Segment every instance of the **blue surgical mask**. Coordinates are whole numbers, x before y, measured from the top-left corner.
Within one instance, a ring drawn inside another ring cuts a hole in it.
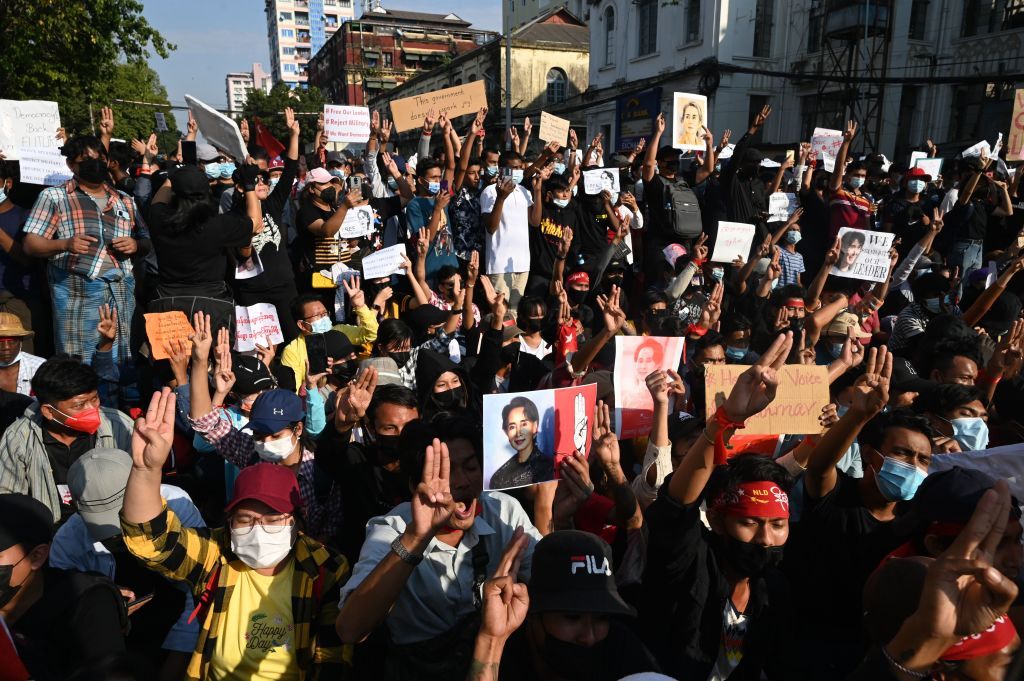
[[[220,177],[221,173],[221,164],[216,162],[213,162],[204,164],[204,172],[208,178],[213,179]]]
[[[555,163],[554,168],[554,173],[560,175],[565,173],[566,169],[566,163]]]
[[[236,169],[236,165],[232,162],[227,162],[222,164],[220,170],[220,178],[224,179],[228,179],[232,177],[232,175]]]
[[[428,185],[427,190],[429,194],[434,195],[438,194],[440,191],[440,181],[435,181],[433,182],[429,182]]]
[[[920,193],[924,191],[926,184],[923,180],[908,180],[907,185],[908,190],[912,193]]]
[[[795,230],[791,230],[786,233],[786,239],[787,243],[792,244],[796,244],[801,240],[802,236],[801,232]]]
[[[487,166],[485,169],[486,174],[491,177],[497,176],[498,172],[498,166]]]
[[[925,309],[932,313],[939,313],[941,310],[941,298],[929,298],[922,301],[922,305],[923,305]]]
[[[3,203],[7,198],[7,194],[5,190],[1,188],[0,189],[0,203]]]
[[[387,185],[389,189],[393,192],[398,191],[398,185],[397,180],[393,177],[389,177],[387,181]]]
[[[570,199],[560,199],[554,198],[556,199],[552,199],[553,203],[560,208],[566,208],[569,203]]]
[[[716,162],[714,169],[715,172],[721,172],[722,167],[720,162]]]
[[[849,407],[845,405],[837,404],[837,415],[841,418],[849,411]]]
[[[520,184],[523,180],[524,174],[524,169],[511,169],[511,178],[516,184]]]
[[[332,176],[342,179],[345,179],[346,176],[343,170],[339,168],[335,168],[328,171]]]
[[[742,360],[746,356],[747,350],[746,348],[739,348],[731,346],[726,346],[725,352],[727,359],[737,362]]]
[[[920,485],[928,475],[915,466],[890,457],[885,457],[881,468],[876,475],[876,483],[881,494],[890,502],[903,501],[912,499]]]
[[[280,176],[270,178],[269,186],[272,190],[273,189],[277,186],[280,180]]]
[[[721,282],[724,278],[724,268],[718,267],[713,267],[712,270],[712,277],[716,280]]]
[[[857,189],[863,186],[865,182],[865,178],[857,176],[849,178],[848,184],[851,189]]]
[[[987,449],[989,441],[989,431],[987,423],[981,417],[965,417],[963,418],[955,418],[950,421],[955,439],[965,451],[977,451]]]
[[[329,316],[325,316],[312,322],[310,326],[313,333],[326,333],[332,329],[332,322]]]

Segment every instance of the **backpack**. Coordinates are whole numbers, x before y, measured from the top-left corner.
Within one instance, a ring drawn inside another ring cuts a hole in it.
[[[664,185],[664,198],[665,204],[663,208],[666,221],[666,226],[670,226],[674,235],[682,239],[696,239],[703,230],[700,206],[696,195],[686,181],[678,177],[674,180],[661,179]]]

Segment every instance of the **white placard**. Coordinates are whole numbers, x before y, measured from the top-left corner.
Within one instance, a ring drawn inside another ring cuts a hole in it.
[[[1024,444],[1018,443],[984,450],[961,452],[953,454],[938,454],[933,456],[929,469],[930,474],[956,467],[980,471],[987,474],[997,480],[1002,479],[1006,480],[1010,488],[1010,492],[1019,499],[1024,498]]]
[[[836,157],[826,153],[820,156],[822,163],[822,167],[829,173],[834,172]]]
[[[928,159],[928,154],[923,151],[915,151],[911,152],[909,164],[909,167],[914,167],[917,161],[921,159]]]
[[[602,191],[607,190],[614,194],[620,192],[619,178],[619,174],[616,169],[609,168],[607,169],[596,169],[583,172],[584,186],[584,193],[593,195],[600,194]]]
[[[328,105],[324,105],[324,130],[328,141],[336,142],[364,144],[368,141],[370,132],[370,115],[368,107],[358,106]]]
[[[190,95],[186,94],[184,99],[197,123],[199,130],[207,142],[229,155],[234,157],[237,163],[242,163],[248,154],[238,126],[235,121]]]
[[[59,148],[43,148],[21,147],[20,170],[20,178],[23,183],[51,186],[62,185],[74,176],[66,162],[66,158],[61,154]]]
[[[362,258],[363,278],[369,280],[387,277],[396,273],[404,273],[402,266],[406,253],[405,244],[397,244]]]
[[[269,303],[259,303],[249,306],[235,306],[236,333],[235,350],[239,352],[246,352],[255,350],[256,344],[266,347],[283,343],[284,339],[275,306]]]
[[[250,279],[260,276],[264,271],[259,255],[254,249],[250,257],[243,260],[240,258],[236,265],[235,274],[235,280],[241,280]]]
[[[712,262],[731,263],[739,257],[746,261],[749,255],[751,246],[755,233],[755,226],[751,224],[723,221],[719,221],[713,254],[711,258]]]
[[[371,235],[374,230],[374,213],[372,207],[368,205],[354,207],[349,209],[337,234],[337,238],[342,239],[351,239]]]
[[[940,176],[944,159],[940,158],[925,158],[916,160],[915,166],[924,170],[928,175],[932,177],[933,181]]]
[[[843,141],[843,133],[838,130],[823,128],[815,128],[811,138],[811,145],[812,151],[816,152],[818,158],[825,159],[826,156],[831,157],[833,165]]]
[[[23,101],[0,99],[0,149],[8,160],[21,160],[21,148],[57,148],[62,146],[56,137],[57,130],[61,125],[57,102],[41,100],[27,100]]]
[[[964,150],[961,154],[962,158],[979,157],[983,156],[987,158],[991,155],[991,148],[989,144],[985,139]]]
[[[707,96],[701,95],[675,92],[673,97],[672,146],[679,149],[685,150],[702,151],[706,149],[706,144],[703,138],[703,133],[708,121],[707,110]]]
[[[789,219],[798,207],[797,197],[795,193],[774,192],[769,197],[769,222],[778,221],[785,221]]]
[[[839,261],[830,270],[831,275],[868,281],[881,282],[886,280],[891,263],[889,253],[896,234],[891,233],[842,227],[839,231],[840,247]]]
[[[156,132],[164,132],[168,131],[168,128],[165,115],[163,112],[155,112],[155,116]]]

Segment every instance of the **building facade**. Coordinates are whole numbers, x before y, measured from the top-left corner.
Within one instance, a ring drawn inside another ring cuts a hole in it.
[[[583,17],[586,5],[586,0],[501,0],[502,14],[502,32],[506,33],[509,28],[517,28],[559,7],[564,7],[576,17]]]
[[[309,63],[309,83],[321,89],[334,104],[364,105],[382,93],[398,87],[410,79],[449,63],[494,37],[495,33],[473,29],[469,23],[453,14],[435,14],[390,10],[378,5],[366,12],[358,19],[346,23],[326,43]]]
[[[319,50],[344,22],[354,17],[354,0],[265,0],[272,83],[285,82],[292,87],[306,87],[308,83],[307,65],[311,57]]]
[[[241,112],[247,99],[249,91],[256,89],[269,93],[272,83],[272,77],[264,71],[261,64],[254,63],[250,72],[233,72],[227,74],[226,79],[227,110],[232,113]]]

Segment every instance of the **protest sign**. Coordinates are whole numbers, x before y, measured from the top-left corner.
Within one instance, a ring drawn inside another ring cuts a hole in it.
[[[944,159],[942,158],[924,158],[915,160],[914,167],[922,168],[933,180],[937,179],[940,175]]]
[[[484,490],[515,488],[558,479],[561,460],[577,451],[589,457],[597,392],[596,383],[572,387],[516,393],[484,395]]]
[[[653,421],[653,400],[646,384],[646,377],[657,370],[678,370],[684,347],[684,339],[679,337],[616,336],[615,341],[614,403],[616,408],[616,430],[619,440],[649,434]]]
[[[370,128],[370,115],[368,107],[334,105],[326,104],[324,108],[324,130],[328,141],[337,142],[365,144],[369,140]]]
[[[831,275],[877,282],[886,281],[891,263],[889,252],[895,237],[893,233],[865,230],[843,227],[839,229],[840,249],[839,261],[830,270]]]
[[[282,343],[284,339],[275,306],[270,303],[260,303],[249,306],[235,306],[235,314],[236,328],[234,349],[239,352],[250,352],[256,349],[256,344],[266,347]]]
[[[21,148],[57,148],[61,145],[56,136],[57,129],[61,126],[57,102],[41,100],[27,100],[23,101],[0,99],[0,149],[8,160],[21,160]]]
[[[607,168],[600,168],[583,172],[584,188],[584,193],[595,195],[600,193],[606,190],[614,194],[620,192],[619,179],[619,174],[615,169]]]
[[[914,167],[918,159],[924,159],[928,158],[928,153],[921,151],[915,151],[911,152],[909,166]]]
[[[991,148],[987,140],[982,140],[961,152],[962,158],[979,157],[988,158],[991,154]]]
[[[786,365],[777,371],[779,382],[775,398],[766,409],[746,421],[746,427],[739,434],[744,436],[762,434],[814,434],[822,432],[818,419],[822,410],[830,402],[828,372],[826,366],[798,365]],[[740,375],[750,367],[741,365],[707,365],[705,373],[706,403],[705,407],[707,418],[711,420],[719,406],[724,403]]]
[[[235,121],[194,97],[186,93],[185,100],[198,126],[199,130],[206,141],[234,158],[240,164],[248,154],[238,126]]]
[[[250,257],[243,259],[239,258],[236,264],[235,275],[235,280],[242,280],[254,278],[263,274],[264,270],[258,253],[253,248]]]
[[[723,221],[719,221],[717,235],[715,239],[714,251],[711,260],[715,262],[730,263],[739,257],[747,261],[755,232],[755,226],[751,224]]]
[[[785,221],[789,219],[798,207],[797,197],[795,193],[774,192],[769,197],[769,222],[776,221]]]
[[[817,153],[818,158],[824,160],[826,156],[831,158],[833,165],[843,141],[843,133],[838,130],[823,128],[815,128],[811,138],[811,150]]]
[[[1024,498],[1024,442],[982,450],[933,455],[929,469],[929,474],[947,470],[953,467],[959,467],[982,472],[997,480],[1002,479],[1007,480],[1011,493],[1018,499]]]
[[[830,173],[834,172],[836,157],[826,153],[821,156],[822,165],[823,169]]]
[[[21,183],[51,186],[61,185],[72,178],[73,174],[67,164],[66,159],[60,152],[59,148],[35,147],[21,147],[20,154]]]
[[[1024,160],[1024,89],[1015,89],[1014,104],[1007,146],[1006,160],[1011,162]]]
[[[538,138],[543,141],[548,142],[557,141],[561,147],[567,146],[570,125],[570,121],[553,115],[547,112],[541,112]]]
[[[191,349],[190,337],[194,332],[185,313],[179,310],[159,313],[144,313],[146,333],[149,345],[151,358],[157,360],[168,359],[167,343],[174,340],[185,341]]]
[[[168,131],[168,127],[166,121],[165,114],[161,112],[155,112],[155,128],[157,132],[164,132]]]
[[[342,239],[351,239],[372,234],[374,230],[374,214],[373,209],[369,204],[348,209],[342,224],[337,234],[337,238]]]
[[[402,265],[406,252],[404,243],[382,249],[363,258],[362,263],[363,274],[364,278],[369,280],[386,277],[396,273],[403,273]]]
[[[707,96],[676,92],[673,97],[672,146],[684,150],[704,150],[706,146],[703,136],[703,130],[707,123]]]
[[[426,114],[433,109],[436,116],[445,113],[450,119],[467,114],[475,114],[488,105],[484,80],[478,80],[466,84],[400,99],[389,102],[395,131],[402,132],[422,126]]]

